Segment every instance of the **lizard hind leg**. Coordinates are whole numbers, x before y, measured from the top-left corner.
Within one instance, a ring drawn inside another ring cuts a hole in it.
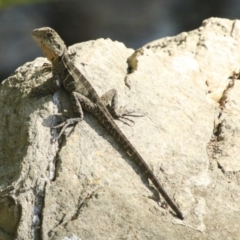
[[[134,124],[134,121],[126,117],[127,116],[136,117],[140,117],[145,116],[145,114],[139,113],[138,113],[134,110],[129,110],[124,107],[120,106],[122,107],[118,108],[118,94],[116,90],[115,89],[111,89],[104,93],[100,98],[102,102],[108,109],[111,115],[116,119],[120,120],[126,124],[130,125],[130,124],[126,122],[127,121],[131,122],[131,124]],[[125,121],[123,120],[127,120]]]

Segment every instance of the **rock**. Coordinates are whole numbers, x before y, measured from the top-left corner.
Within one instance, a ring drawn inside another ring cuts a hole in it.
[[[168,193],[174,200],[184,214],[183,222],[176,218],[161,197],[158,205],[156,192],[148,183],[141,172],[128,156],[92,115],[85,113],[84,120],[74,128],[68,128],[66,135],[59,143],[51,143],[52,136],[57,133],[50,127],[55,125],[60,115],[73,116],[68,95],[63,91],[37,99],[29,97],[32,89],[42,86],[51,76],[48,60],[40,58],[19,68],[0,85],[0,108],[2,119],[0,126],[0,197],[11,198],[18,213],[16,219],[9,215],[9,221],[15,222],[10,233],[0,224],[1,231],[9,236],[1,239],[32,239],[31,227],[37,186],[40,181],[46,181],[41,233],[44,239],[213,239],[238,239],[240,235],[238,229],[240,205],[238,150],[239,139],[238,120],[239,112],[237,95],[240,53],[239,22],[216,18],[211,18],[204,21],[199,29],[152,42],[135,51],[126,48],[122,43],[101,39],[73,45],[69,51],[75,52],[74,63],[85,75],[100,95],[113,87],[119,91],[119,105],[147,113],[146,117],[134,118],[135,125],[130,126],[116,120],[116,122],[149,165]],[[49,163],[56,161],[56,175],[54,181],[49,181]],[[130,89],[125,85],[125,80],[131,85]],[[6,210],[0,207],[0,215]],[[128,69],[129,73],[125,79]]]

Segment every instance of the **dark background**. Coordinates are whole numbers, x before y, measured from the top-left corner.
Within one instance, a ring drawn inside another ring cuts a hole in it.
[[[149,42],[167,36],[173,36],[183,31],[187,31],[195,29],[199,27],[204,19],[211,17],[220,17],[232,19],[240,18],[240,1],[238,0],[143,0],[68,0],[64,1],[58,1],[35,4],[15,5],[0,9],[0,81],[6,78],[18,67],[28,61],[33,61],[37,56],[44,56],[31,36],[31,31],[36,28],[45,26],[49,26],[55,29],[64,40],[67,45],[71,45],[78,42],[101,38],[110,38],[124,43],[127,47],[136,49]]]

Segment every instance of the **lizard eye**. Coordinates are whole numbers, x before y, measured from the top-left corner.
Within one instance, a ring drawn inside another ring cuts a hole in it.
[[[52,33],[47,33],[47,37],[49,37],[49,38],[53,36]]]

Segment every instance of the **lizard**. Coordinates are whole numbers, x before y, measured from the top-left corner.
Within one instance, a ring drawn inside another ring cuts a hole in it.
[[[43,27],[32,30],[32,35],[34,39],[39,45],[45,55],[52,65],[52,75],[64,88],[70,94],[71,103],[74,111],[77,115],[76,117],[70,118],[53,128],[62,128],[56,140],[61,136],[66,127],[70,125],[76,125],[78,122],[83,120],[83,110],[89,112],[94,115],[103,126],[123,148],[130,157],[138,166],[146,177],[151,180],[151,181],[155,187],[176,214],[179,219],[184,220],[183,215],[172,199],[171,199],[150,168],[141,156],[115,122],[113,116],[120,119],[124,114],[117,113],[117,91],[114,89],[109,90],[101,97],[99,96],[94,88],[83,74],[74,64],[67,50],[67,47],[56,31],[49,27]],[[113,113],[110,113],[106,106],[111,100],[111,106]]]

